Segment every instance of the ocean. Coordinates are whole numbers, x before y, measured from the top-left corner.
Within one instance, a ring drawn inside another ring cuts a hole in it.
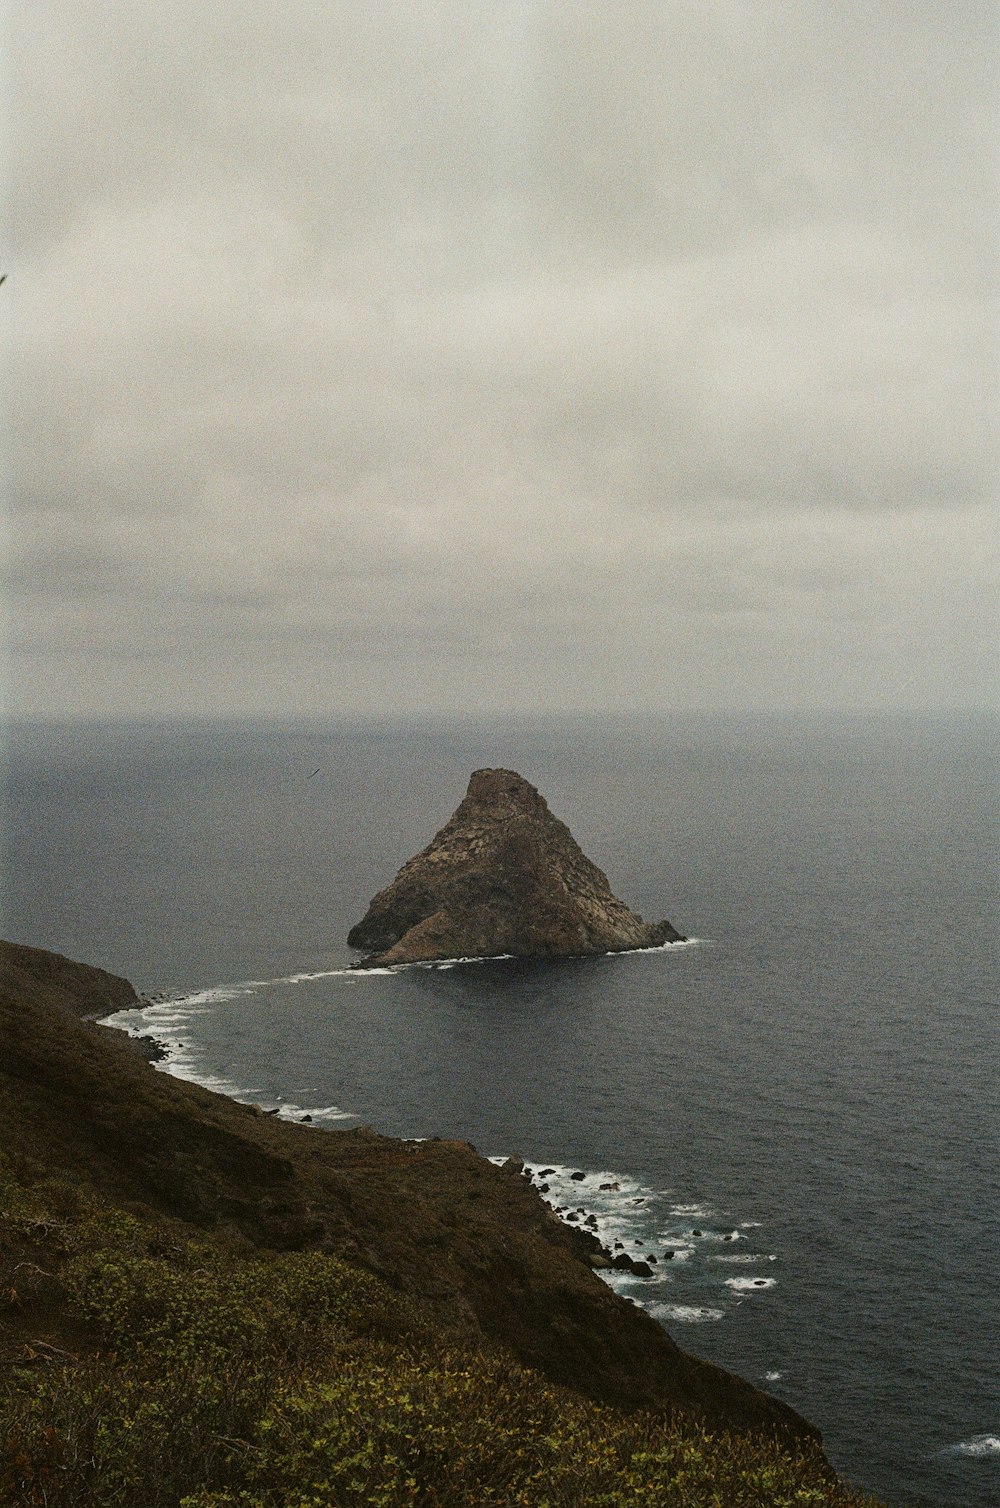
[[[777,1393],[819,1426],[837,1470],[892,1504],[985,1505],[1000,1502],[1000,1437],[996,1281],[1000,1226],[998,1036],[995,724],[978,717],[676,717],[318,724],[227,722],[12,727],[6,734],[3,935],[124,973],[152,1002],[118,1024],[157,1036],[169,1053],[161,1067],[330,1130],[364,1122],[392,1135],[464,1137],[488,1156],[522,1155],[548,1198],[636,1256],[656,1257],[652,1277],[613,1276],[619,1291],[647,1307],[682,1345]],[[344,938],[373,895],[452,813],[474,767],[508,765],[533,782],[625,901],[649,920],[666,916],[692,941],[657,951],[569,962],[471,961],[358,975]]]

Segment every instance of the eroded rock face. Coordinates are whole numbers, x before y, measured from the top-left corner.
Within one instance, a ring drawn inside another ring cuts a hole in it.
[[[683,940],[669,922],[646,923],[613,895],[605,875],[584,855],[566,826],[552,815],[542,795],[517,773],[506,769],[483,769],[473,773],[465,799],[428,846],[405,864],[391,884],[375,896],[364,918],[349,932],[348,945],[367,951],[366,966],[450,958],[495,956],[556,957],[607,953]]]

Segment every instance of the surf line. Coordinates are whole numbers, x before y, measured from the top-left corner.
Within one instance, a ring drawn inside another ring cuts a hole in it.
[[[633,1175],[607,1170],[598,1171],[556,1161],[546,1165],[496,1154],[488,1159],[498,1166],[511,1166],[532,1184],[553,1217],[589,1238],[586,1258],[610,1287],[662,1323],[699,1324],[725,1320],[750,1297],[759,1302],[777,1286],[777,1279],[758,1270],[737,1279],[726,1278],[726,1262],[761,1264],[779,1262],[778,1254],[759,1249],[751,1234],[761,1222],[748,1219],[734,1222],[706,1203],[679,1201],[675,1191],[651,1187]]]
[[[252,995],[259,989],[276,985],[297,983],[308,977],[331,977],[348,973],[345,968],[310,976],[304,975],[283,979],[246,981],[233,985],[220,985],[161,999],[144,999],[134,1007],[113,1013],[98,1020],[98,1026],[119,1030],[144,1045],[148,1058],[155,1069],[289,1121],[318,1124],[361,1120],[361,1116],[334,1105],[304,1106],[281,1095],[238,1084],[221,1075],[207,1071],[187,1029],[197,1016],[208,1014],[214,1006]]]
[[[324,979],[343,978],[354,979],[392,976],[413,970],[442,970],[464,965],[526,960],[509,952],[492,955],[472,955],[438,959],[416,960],[368,968],[359,963],[319,971],[301,971],[284,976],[211,986],[183,994],[147,1000],[146,1005],[185,1006],[220,1003],[267,988],[301,984]],[[679,941],[663,943],[655,947],[626,949],[595,955],[568,955],[565,961],[574,961],[591,956],[601,960],[638,955],[661,954],[704,945],[705,939],[689,937]],[[558,963],[563,959],[542,957],[533,961]]]
[[[236,1084],[221,1076],[204,1071],[194,1047],[180,1038],[189,1034],[185,1029],[196,1016],[209,1013],[213,1007],[254,995],[259,991],[339,978],[354,983],[365,976],[386,977],[416,969],[443,970],[485,963],[515,961],[515,955],[501,954],[416,961],[366,969],[355,964],[322,970],[300,971],[284,976],[209,986],[176,994],[158,995],[142,998],[137,1005],[102,1018],[97,1024],[124,1032],[129,1036],[148,1045],[149,1058],[155,1068],[243,1103],[260,1106],[277,1096]],[[307,1108],[283,1099],[276,1109],[268,1111],[289,1120],[342,1121],[362,1119],[358,1115],[335,1106]],[[627,956],[633,953],[663,953],[699,944],[698,938],[687,938],[682,941],[598,955],[597,960]]]

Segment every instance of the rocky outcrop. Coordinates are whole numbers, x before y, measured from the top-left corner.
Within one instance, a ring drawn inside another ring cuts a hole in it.
[[[79,963],[56,953],[5,941],[0,944],[0,984],[10,987],[30,981],[31,988],[45,990],[49,999],[65,1009],[92,1020],[140,1005],[139,997],[129,981],[99,968]]]
[[[349,932],[348,945],[366,951],[366,966],[462,957],[516,956],[539,957],[595,955],[684,940],[669,922],[646,923],[612,893],[606,875],[583,854],[566,825],[553,816],[540,793],[517,773],[503,769],[482,769],[473,773],[465,799],[427,847],[405,864],[391,884],[374,897],[364,918]]]

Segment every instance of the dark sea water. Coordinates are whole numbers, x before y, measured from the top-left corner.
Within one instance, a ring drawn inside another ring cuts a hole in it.
[[[232,724],[14,729],[8,736],[4,934],[122,972],[159,1001],[127,1023],[167,1041],[174,1071],[334,1127],[361,1119],[390,1134],[468,1137],[487,1155],[519,1154],[549,1173],[550,1199],[596,1214],[605,1239],[660,1256],[654,1279],[614,1279],[623,1292],[649,1307],[683,1345],[770,1388],[818,1424],[838,1470],[895,1504],[985,1505],[1000,1502],[997,1282],[1000,1241],[998,989],[993,938],[997,896],[994,725],[975,719],[677,719],[313,727]],[[625,901],[649,918],[668,917],[696,942],[664,951],[546,965],[503,960],[357,976],[343,938],[372,896],[451,814],[474,767],[507,764],[534,781]]]

